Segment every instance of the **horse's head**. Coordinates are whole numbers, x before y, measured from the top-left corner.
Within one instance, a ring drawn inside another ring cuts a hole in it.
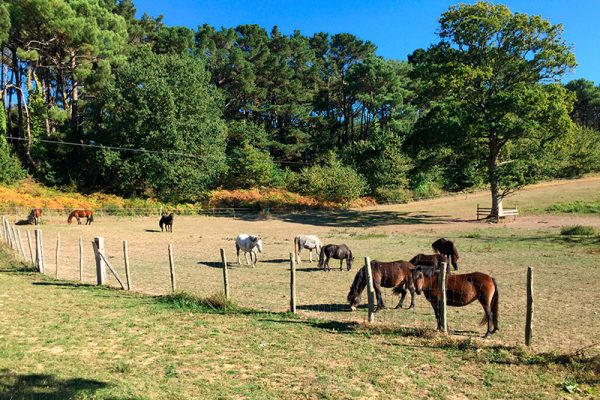
[[[420,295],[423,289],[424,278],[424,274],[423,269],[421,266],[416,266],[412,271],[413,284],[415,288],[415,292],[419,295]]]
[[[355,259],[355,258],[350,252],[350,256],[347,260],[347,270],[350,271],[352,267],[352,264]]]
[[[262,253],[263,248],[263,244],[262,240],[258,237],[256,237],[255,243],[255,247],[257,248],[260,253]]]

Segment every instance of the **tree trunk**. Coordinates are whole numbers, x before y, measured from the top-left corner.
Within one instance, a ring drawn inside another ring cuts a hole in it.
[[[491,137],[489,143],[488,166],[488,179],[490,186],[492,200],[491,211],[488,218],[498,221],[501,202],[499,179],[498,172],[498,158],[499,150],[497,140],[495,137]]]

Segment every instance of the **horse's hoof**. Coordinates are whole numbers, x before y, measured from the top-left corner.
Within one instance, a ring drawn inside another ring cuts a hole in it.
[[[355,306],[351,306],[350,309],[352,311],[356,311],[357,308]]]

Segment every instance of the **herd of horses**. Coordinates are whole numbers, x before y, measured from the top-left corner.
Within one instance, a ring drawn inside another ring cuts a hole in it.
[[[450,264],[456,272],[459,267],[458,263],[460,256],[454,243],[442,237],[431,244],[434,254],[418,254],[408,261],[401,260],[386,262],[375,260],[371,261],[371,273],[377,302],[376,311],[385,308],[381,288],[391,288],[394,294],[400,295],[400,299],[395,308],[402,309],[408,291],[411,295],[410,309],[415,307],[415,294],[420,295],[422,292],[433,308],[439,328],[441,329],[439,310],[442,295],[438,281],[440,268],[445,265],[447,269],[446,282],[447,306],[461,307],[478,300],[485,313],[481,324],[487,323],[486,338],[499,330],[498,317],[499,293],[496,280],[485,273],[477,272],[462,274],[452,274]],[[347,271],[351,270],[354,257],[350,248],[345,244],[328,244],[324,246],[316,235],[299,235],[294,240],[297,251],[297,262],[301,263],[300,255],[303,249],[309,250],[309,262],[313,262],[312,255],[314,250],[318,256],[318,268],[324,271],[332,271],[329,263],[332,258],[340,261],[340,272],[345,260]],[[243,252],[246,263],[254,268],[258,260],[258,254],[263,252],[263,241],[258,235],[239,234],[235,241],[238,265],[242,265],[240,256]],[[352,311],[356,310],[360,302],[361,295],[367,285],[368,272],[366,264],[356,274],[347,296],[347,300]],[[86,226],[94,221],[93,212],[89,210],[74,210],[69,215],[67,221],[70,225],[75,218],[80,225],[82,218],[86,218]],[[162,231],[173,232],[174,213],[160,217],[159,225]],[[28,223],[38,225],[41,221],[42,209],[36,208],[31,210],[27,219]]]

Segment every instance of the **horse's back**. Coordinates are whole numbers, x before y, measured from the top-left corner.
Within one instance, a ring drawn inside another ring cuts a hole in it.
[[[411,263],[403,260],[384,262],[373,260],[371,263],[371,267],[374,277],[379,277],[377,279],[382,287],[394,287],[404,282],[408,277],[414,267]]]

